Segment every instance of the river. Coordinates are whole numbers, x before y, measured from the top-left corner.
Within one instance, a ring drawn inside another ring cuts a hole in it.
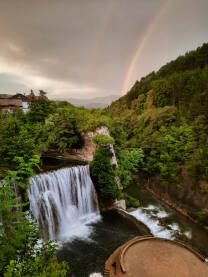
[[[59,260],[66,260],[70,262],[72,275],[68,276],[81,277],[86,277],[93,272],[102,272],[106,260],[116,248],[134,237],[134,236],[145,235],[131,224],[121,217],[113,211],[102,214],[102,220],[95,224],[91,224],[92,232],[87,240],[76,239],[64,244],[58,253]],[[135,181],[134,181],[127,191],[130,193],[140,201],[140,207],[129,213],[147,226],[148,226],[154,236],[156,236],[173,240],[179,240],[193,248],[204,256],[208,256],[208,233],[200,226],[196,224],[186,217],[182,215],[162,202],[149,192],[142,185]]]
[[[86,192],[87,203],[82,197],[85,187],[87,188],[91,183],[87,166],[71,169],[61,169],[53,173],[40,175],[34,183],[40,182],[36,198],[44,192],[44,199],[52,201],[51,200],[54,193],[54,199],[51,203],[47,202],[48,210],[52,211],[51,215],[53,220],[49,219],[47,226],[54,222],[63,222],[60,224],[51,224],[56,225],[64,226],[64,233],[61,227],[59,231],[59,248],[57,255],[60,261],[68,261],[70,266],[70,272],[67,276],[74,277],[87,277],[94,272],[103,272],[105,262],[115,249],[136,236],[148,235],[148,231],[144,231],[143,224],[140,229],[132,221],[127,219],[114,210],[103,213],[99,215],[91,201],[94,196],[93,191]],[[135,180],[128,188],[127,192],[139,200],[140,207],[132,211],[126,211],[128,213],[146,225],[154,236],[175,240],[179,240],[187,244],[206,257],[208,257],[208,234],[204,229],[159,200]],[[67,195],[69,187],[76,194],[78,190],[72,188],[79,187],[81,194],[72,196],[78,204],[76,209],[71,198],[71,205],[67,200],[64,206],[63,198]],[[54,216],[55,209],[59,212],[61,216]],[[91,216],[91,211],[96,212],[93,218]],[[88,211],[86,204],[93,209]],[[55,193],[58,185],[59,193]],[[55,200],[59,194],[61,199]],[[65,188],[67,182],[69,183]],[[60,204],[54,204],[55,202]]]
[[[128,188],[127,191],[129,193],[137,199],[138,199],[140,203],[140,207],[134,211],[129,213],[134,216],[139,220],[149,227],[154,236],[156,236],[173,240],[179,240],[187,244],[202,254],[203,256],[208,257],[208,232],[204,230],[201,226],[195,223],[175,210],[171,208],[163,202],[158,199],[135,180]]]

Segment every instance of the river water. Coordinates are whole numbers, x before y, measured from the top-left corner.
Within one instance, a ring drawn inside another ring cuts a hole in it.
[[[30,186],[28,190],[28,195],[30,202],[30,208],[39,224],[44,238],[54,239],[58,241],[59,249],[57,255],[60,261],[69,261],[70,269],[68,276],[79,277],[87,277],[92,273],[96,271],[103,272],[105,262],[110,254],[118,247],[134,237],[149,234],[149,230],[142,224],[135,224],[131,219],[127,219],[125,214],[120,214],[119,211],[110,211],[106,212],[101,215],[99,210],[96,192],[90,176],[89,165],[77,166],[68,168],[64,168],[40,174],[35,176],[30,179]]]
[[[115,211],[110,211],[100,214],[96,207],[96,201],[89,173],[89,168],[86,166],[64,169],[60,169],[51,173],[42,174],[31,180],[31,185],[35,181],[34,192],[32,185],[29,194],[31,202],[31,208],[40,224],[46,230],[48,235],[59,240],[59,249],[57,253],[59,261],[68,261],[70,266],[70,271],[67,276],[74,277],[87,277],[94,272],[103,272],[105,262],[115,249],[136,236],[148,235],[144,228],[139,228],[134,223]],[[206,257],[208,257],[208,233],[198,225],[169,207],[155,197],[136,181],[134,181],[127,191],[129,193],[140,201],[140,207],[133,211],[127,212],[146,225],[150,229],[152,234],[159,237],[179,240],[189,245]],[[45,210],[44,214],[48,214],[48,218],[41,218],[42,210]],[[71,195],[67,197],[70,201],[64,199],[70,191]],[[58,227],[53,230],[53,226]]]
[[[156,236],[173,240],[179,240],[187,244],[202,254],[203,256],[208,257],[208,232],[206,231],[200,226],[196,224],[189,219],[168,206],[158,199],[148,191],[140,184],[138,182],[134,181],[127,191],[129,193],[133,196],[138,199],[140,203],[140,207],[134,211],[130,212],[131,216],[132,215],[149,227],[153,235]]]
[[[102,220],[95,224],[91,224],[92,232],[88,240],[76,239],[64,244],[62,248],[59,251],[58,256],[60,260],[66,260],[70,262],[72,276],[77,277],[88,277],[91,272],[103,272],[104,263],[107,259],[117,247],[136,236],[145,235],[134,226],[116,213],[112,211],[102,215]],[[141,205],[139,208],[129,213],[149,227],[153,235],[156,236],[173,240],[178,240],[190,246],[203,255],[203,256],[208,257],[208,234],[204,229],[159,200],[142,186],[140,183],[135,182],[128,188],[128,192],[139,200]]]
[[[121,245],[137,236],[147,235],[148,233],[141,230],[132,222],[125,218],[114,210],[112,210],[102,214],[102,219],[98,222],[88,225],[93,229],[88,239],[84,238],[75,238],[63,243],[57,254],[60,261],[64,260],[69,262],[70,268],[70,272],[67,276],[80,277],[87,277],[94,272],[98,272],[102,273],[104,269],[105,262],[112,253],[116,249]]]

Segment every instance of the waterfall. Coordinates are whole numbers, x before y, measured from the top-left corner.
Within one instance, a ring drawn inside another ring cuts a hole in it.
[[[91,231],[88,224],[96,221],[100,219],[97,197],[89,172],[89,166],[77,166],[79,167],[66,168],[38,175],[30,179],[30,186],[28,191],[28,195],[30,202],[30,207],[43,232],[43,237],[53,239],[64,240],[68,240],[74,237],[87,237]]]

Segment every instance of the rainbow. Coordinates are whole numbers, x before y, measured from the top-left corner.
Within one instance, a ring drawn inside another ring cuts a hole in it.
[[[104,44],[105,34],[110,26],[110,20],[113,15],[113,10],[114,12],[113,6],[109,4],[109,9],[106,15],[105,21],[103,26],[99,33],[98,37],[95,44],[95,49],[93,52],[92,60],[90,65],[87,77],[87,83],[91,84],[90,83],[90,82],[92,79],[94,72],[96,68],[96,64],[98,56],[103,44]]]
[[[166,7],[169,1],[170,0],[165,0],[161,5],[160,7],[152,19],[149,23],[142,36],[143,37],[140,37],[135,50],[132,56],[129,64],[123,79],[122,85],[120,93],[120,96],[123,96],[127,91],[128,81],[129,83],[130,78],[135,66],[136,62],[141,51],[144,47],[146,42],[150,36],[153,30],[153,27]]]

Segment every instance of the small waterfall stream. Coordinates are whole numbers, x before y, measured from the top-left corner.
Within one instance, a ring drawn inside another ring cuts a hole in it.
[[[90,177],[89,166],[77,166],[79,167],[66,168],[38,175],[30,179],[30,187],[28,191],[29,201],[30,199],[30,208],[32,211],[34,216],[37,220],[43,231],[43,236],[46,238],[62,240],[69,240],[74,237],[88,237],[91,231],[88,225],[90,223],[98,221],[100,218],[97,196],[92,182]]]

